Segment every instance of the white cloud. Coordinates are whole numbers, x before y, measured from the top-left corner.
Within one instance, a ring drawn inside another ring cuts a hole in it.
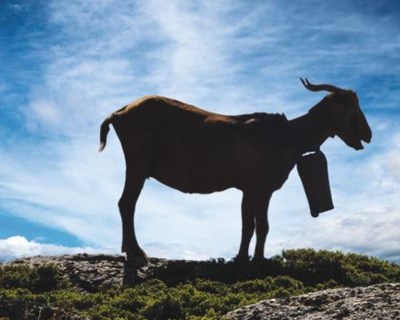
[[[221,9],[221,5],[211,5],[204,2],[193,3],[187,2],[171,2],[147,1],[143,11],[154,23],[160,39],[167,41],[167,45],[153,57],[159,65],[151,73],[157,78],[156,83],[167,85],[161,90],[174,94],[181,94],[190,91],[192,96],[201,92],[195,92],[220,81],[221,75],[228,76],[232,70],[227,68],[225,55],[227,52],[224,48],[229,36],[226,31],[226,27],[222,25],[218,14]]]
[[[39,122],[44,122],[44,124],[51,127],[59,125],[60,117],[60,112],[57,107],[56,104],[50,101],[42,99],[32,100],[30,107],[32,111],[30,114],[31,117],[38,119]]]
[[[288,236],[280,244],[285,248],[298,248],[306,246],[319,249],[329,249],[355,252],[383,258],[398,262],[400,258],[400,252],[398,245],[400,238],[399,234],[394,226],[400,224],[400,218],[397,208],[383,206],[380,208],[373,208],[369,211],[355,212],[346,208],[338,212],[323,213],[320,217],[314,220],[308,219],[297,225],[291,224],[288,227]]]
[[[2,164],[6,170],[3,171],[0,192],[2,199],[2,207],[23,218],[67,231],[77,236],[85,242],[99,246],[104,241],[111,245],[115,245],[119,238],[119,217],[117,213],[116,201],[122,187],[123,159],[116,156],[109,159],[102,159],[96,151],[97,141],[88,146],[82,140],[76,140],[75,143],[65,145],[50,143],[52,150],[50,154],[34,153],[36,146],[30,146],[23,150],[26,155],[33,149],[29,159],[20,158],[18,154],[2,152],[0,156]],[[122,156],[116,149],[115,154]],[[99,228],[93,228],[94,223]],[[108,169],[102,168],[106,164]],[[20,161],[14,161],[17,157]]]
[[[0,263],[8,262],[16,259],[21,258],[40,255],[49,256],[57,256],[67,254],[71,254],[86,253],[91,254],[108,253],[112,253],[112,251],[108,249],[99,250],[88,247],[81,248],[77,247],[68,247],[51,244],[39,243],[41,242],[27,240],[24,236],[14,236],[7,239],[0,239]]]

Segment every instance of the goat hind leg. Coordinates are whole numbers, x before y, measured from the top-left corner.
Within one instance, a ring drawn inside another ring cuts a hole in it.
[[[244,193],[242,200],[242,234],[240,246],[238,254],[235,260],[244,261],[248,261],[249,259],[248,252],[251,239],[254,233],[255,226],[254,213],[251,206],[252,200],[250,195]]]
[[[134,226],[134,216],[136,203],[144,184],[145,179],[141,176],[132,172],[127,168],[126,173],[125,184],[123,192],[118,204],[122,222],[122,252],[126,254],[127,260],[138,266],[142,266],[147,264],[147,257],[144,251],[140,247],[136,238]]]

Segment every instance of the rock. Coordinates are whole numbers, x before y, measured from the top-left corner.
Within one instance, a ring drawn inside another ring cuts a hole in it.
[[[351,320],[368,319],[377,319],[386,320],[400,319],[400,283],[390,284],[385,284],[379,284],[366,287],[333,289],[312,293],[290,298],[266,300],[228,313],[225,317],[227,319],[244,320],[273,319],[277,320],[290,319],[315,320],[320,319],[347,319]]]
[[[51,257],[44,257],[38,256],[14,261],[13,264],[26,264],[32,266],[36,266],[48,264],[54,264],[58,265],[64,277],[68,277],[72,284],[81,289],[90,292],[94,292],[95,288],[100,284],[104,284],[104,281],[111,283],[117,282],[121,285],[122,280],[123,260],[118,256],[107,256],[106,261],[103,256],[91,256],[84,254],[80,255]],[[101,263],[101,270],[99,267],[99,263]],[[113,277],[109,276],[115,272]]]
[[[10,264],[21,264],[33,266],[38,266],[48,264],[54,264],[58,265],[64,277],[67,277],[74,286],[84,291],[92,293],[98,291],[99,287],[110,287],[115,284],[119,286],[122,285],[129,287],[150,277],[155,269],[162,268],[168,261],[164,259],[150,258],[148,267],[136,268],[131,266],[126,262],[124,257],[120,255],[97,255],[79,254],[77,255],[67,255],[51,257],[38,256],[16,260]]]

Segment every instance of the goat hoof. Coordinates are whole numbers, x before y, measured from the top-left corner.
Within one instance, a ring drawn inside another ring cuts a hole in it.
[[[250,257],[246,255],[247,256],[238,255],[237,256],[233,258],[233,262],[238,263],[248,263],[250,261]]]
[[[127,252],[125,252],[125,259],[128,264],[133,266],[137,268],[143,267],[148,265],[148,259],[145,253],[138,254],[134,254]]]
[[[257,264],[261,264],[265,263],[269,261],[267,258],[263,257],[254,257],[252,260],[252,262]]]

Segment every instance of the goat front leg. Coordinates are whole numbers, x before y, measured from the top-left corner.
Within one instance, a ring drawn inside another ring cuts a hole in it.
[[[255,229],[256,231],[256,245],[255,249],[254,260],[264,260],[264,248],[269,226],[268,228],[267,212],[270,199],[272,194],[270,193],[266,194],[262,193],[244,192],[242,202],[242,235],[240,247],[236,260],[243,261],[248,261],[249,258],[248,253],[250,243]]]
[[[136,203],[144,184],[145,179],[127,169],[126,172],[126,178],[123,192],[118,204],[122,222],[122,252],[125,253],[128,261],[136,266],[142,266],[147,264],[147,257],[144,251],[140,247],[137,241],[134,228],[134,216]]]
[[[264,253],[265,244],[267,235],[269,230],[268,217],[268,208],[270,200],[272,194],[268,194],[260,197],[254,203],[256,231],[256,243],[254,257],[253,261],[261,261],[265,260]]]

